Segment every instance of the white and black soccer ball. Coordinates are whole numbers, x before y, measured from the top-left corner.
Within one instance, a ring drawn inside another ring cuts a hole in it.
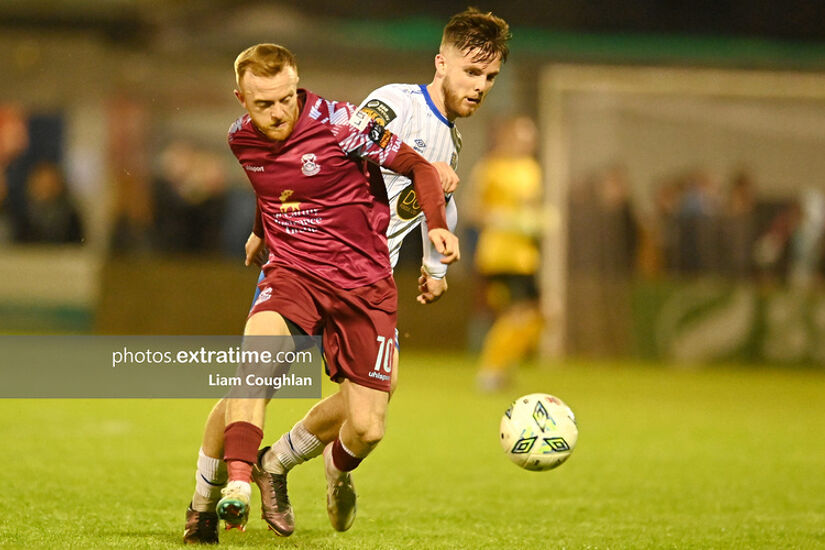
[[[542,471],[556,468],[566,461],[577,445],[578,431],[574,413],[563,401],[552,395],[541,393],[533,393],[517,398],[505,412],[500,422],[500,442],[509,459],[521,468],[533,471]]]

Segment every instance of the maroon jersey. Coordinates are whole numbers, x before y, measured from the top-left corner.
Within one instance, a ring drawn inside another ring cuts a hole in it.
[[[357,107],[348,103],[325,100],[308,91],[298,90],[304,98],[299,117],[290,136],[283,142],[270,141],[256,128],[247,114],[237,120],[230,129],[228,139],[230,147],[247,174],[257,196],[266,243],[270,251],[270,262],[292,269],[314,274],[342,288],[349,289],[368,285],[391,275],[386,234],[389,218],[388,204],[383,186],[372,191],[364,159],[384,166],[392,162],[402,143],[400,139],[369,120],[353,116]]]

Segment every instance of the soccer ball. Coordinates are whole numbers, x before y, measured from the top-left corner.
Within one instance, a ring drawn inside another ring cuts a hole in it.
[[[509,459],[520,467],[533,471],[549,470],[557,467],[566,461],[575,448],[578,436],[578,431],[574,413],[563,401],[552,395],[540,393],[534,393],[517,398],[505,412],[500,422],[500,442]]]

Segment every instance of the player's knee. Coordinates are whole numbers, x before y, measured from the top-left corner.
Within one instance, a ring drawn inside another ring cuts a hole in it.
[[[364,432],[361,436],[362,440],[365,445],[372,447],[376,446],[383,438],[384,434],[384,430],[383,426],[376,426],[372,427]]]
[[[384,423],[382,419],[373,418],[369,421],[353,422],[352,426],[356,437],[365,445],[372,447],[378,444],[383,439],[384,433]]]

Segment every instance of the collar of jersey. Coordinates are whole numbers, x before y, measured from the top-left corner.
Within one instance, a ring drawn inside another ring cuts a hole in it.
[[[436,116],[436,117],[449,127],[452,128],[454,125],[454,123],[450,122],[438,109],[435,105],[427,89],[426,85],[422,84],[421,83],[420,88],[428,106]]]

